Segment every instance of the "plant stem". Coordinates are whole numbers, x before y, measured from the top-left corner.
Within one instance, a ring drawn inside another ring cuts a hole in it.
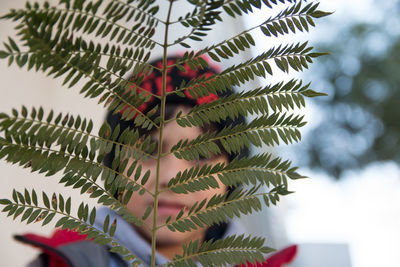
[[[168,38],[168,32],[170,23],[170,19],[172,7],[174,0],[170,0],[167,18],[165,25],[165,29],[163,51],[163,62],[162,77],[163,81],[161,103],[161,120],[159,128],[159,140],[157,160],[156,173],[156,177],[154,197],[153,219],[152,236],[152,246],[151,267],[155,267],[156,243],[157,219],[158,200],[159,192],[160,167],[163,143],[163,133],[165,121],[166,90],[167,60]]]

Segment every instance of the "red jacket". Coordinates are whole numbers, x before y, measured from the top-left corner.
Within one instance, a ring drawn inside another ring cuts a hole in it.
[[[73,244],[87,245],[92,247],[97,246],[92,242],[86,240],[86,236],[77,234],[77,232],[65,230],[56,230],[50,238],[45,237],[33,234],[28,234],[14,237],[19,241],[31,245],[40,249],[47,257],[47,264],[44,266],[55,267],[79,267],[84,265],[82,264],[74,264],[72,259],[75,255],[68,255],[65,250],[61,249],[65,246]],[[264,262],[255,264],[247,263],[248,267],[283,267],[288,263],[292,262],[297,252],[297,245],[293,245],[275,253],[267,258]],[[236,267],[244,267],[247,266],[243,264]],[[92,260],[99,260],[98,258]],[[97,264],[92,266],[98,266]]]

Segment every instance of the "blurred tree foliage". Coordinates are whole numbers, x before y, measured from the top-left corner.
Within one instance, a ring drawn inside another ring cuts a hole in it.
[[[309,164],[310,167],[324,170],[338,179],[345,170],[360,168],[372,162],[392,160],[400,164],[400,48],[399,25],[385,19],[380,23],[357,23],[338,32],[335,42],[331,42],[327,45],[321,45],[320,50],[332,52],[332,56],[325,57],[314,66],[313,79],[318,78],[313,84],[314,88],[328,93],[329,97],[320,98],[316,104],[321,112],[321,120],[318,126],[311,130],[301,148],[302,164]]]

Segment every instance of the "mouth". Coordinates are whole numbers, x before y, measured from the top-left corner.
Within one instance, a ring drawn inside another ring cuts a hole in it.
[[[181,209],[185,207],[184,205],[176,202],[172,202],[163,200],[159,200],[158,204],[158,208],[157,210],[159,215],[170,216],[172,216],[173,217],[178,215],[181,210]]]

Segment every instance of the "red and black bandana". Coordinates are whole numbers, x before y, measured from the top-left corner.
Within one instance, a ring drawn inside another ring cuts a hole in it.
[[[191,68],[185,63],[183,66],[186,71],[182,71],[176,67],[169,68],[167,71],[166,84],[166,92],[172,92],[177,89],[180,88],[183,81],[187,83],[193,79],[203,78],[207,79],[218,72],[216,67],[199,68],[195,70]],[[150,92],[155,95],[162,96],[162,73],[161,71],[163,67],[162,60],[159,60],[151,64],[160,69],[160,70],[155,70],[149,75],[145,76],[139,86],[133,85],[131,86],[130,90],[135,90],[138,94],[144,91]],[[171,94],[167,96],[167,103],[178,104],[184,104],[194,106],[212,102],[218,99],[220,97],[213,93],[199,97],[194,97],[197,95],[193,90],[193,88],[188,88],[179,95],[175,94]],[[152,109],[161,102],[158,99],[150,95],[150,100],[142,104],[137,108],[140,112],[145,113]],[[167,59],[167,66],[172,66],[178,58],[172,57]],[[122,115],[128,107],[127,105],[121,112]]]

